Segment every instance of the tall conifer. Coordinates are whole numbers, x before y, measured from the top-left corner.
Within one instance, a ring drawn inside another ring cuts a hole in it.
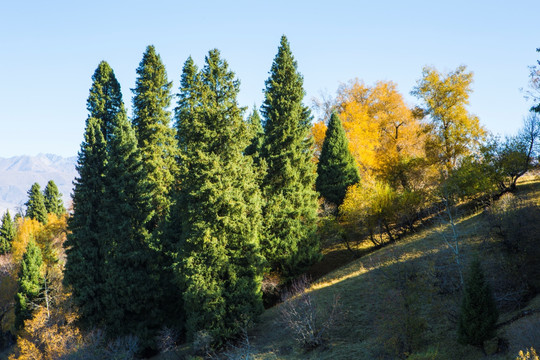
[[[161,325],[161,320],[158,315],[159,311],[156,301],[159,295],[157,287],[158,281],[158,273],[154,263],[155,254],[151,248],[150,235],[147,229],[147,224],[153,216],[151,197],[153,190],[151,183],[147,180],[135,134],[124,112],[117,115],[108,144],[108,161],[105,171],[106,186],[104,193],[103,210],[108,216],[102,224],[105,231],[106,247],[104,269],[106,273],[103,292],[103,300],[104,310],[102,314],[109,336],[136,334],[145,345],[149,345]]]
[[[30,239],[25,252],[22,257],[21,266],[18,276],[18,290],[15,297],[15,305],[16,325],[19,329],[24,324],[24,320],[31,319],[32,311],[35,307],[34,301],[39,295],[41,288],[43,278],[41,272],[41,266],[43,262],[41,251],[33,239]]]
[[[343,201],[348,187],[356,183],[360,180],[358,170],[354,159],[349,150],[348,141],[339,116],[334,112],[331,116],[319,160],[317,171],[318,176],[316,182],[316,188],[325,199],[339,206]]]
[[[11,250],[13,238],[15,237],[16,231],[15,225],[10,215],[9,209],[2,217],[0,231],[0,255],[10,252]]]
[[[108,214],[105,213],[104,204],[105,182],[104,175],[107,162],[107,154],[106,145],[98,119],[91,117],[87,120],[84,140],[79,151],[77,165],[78,177],[74,180],[73,201],[73,213],[68,222],[70,232],[65,243],[67,258],[64,274],[64,282],[71,286],[74,300],[80,310],[83,323],[89,326],[101,326],[102,315],[105,310],[103,304],[103,288],[106,277],[105,268],[107,241],[104,225]]]
[[[107,62],[101,60],[92,77],[93,82],[87,102],[87,109],[89,112],[89,118],[93,117],[97,120],[103,134],[105,141],[108,141],[109,137],[112,132],[112,126],[118,113],[125,112],[120,85],[116,78],[113,70]]]
[[[264,138],[264,130],[262,126],[261,119],[258,111],[254,108],[252,113],[249,116],[247,120],[249,130],[250,130],[251,141],[249,145],[245,151],[245,155],[255,156],[254,157],[255,162],[258,162],[262,145]]]
[[[268,170],[263,182],[263,194],[267,202],[264,209],[265,237],[262,246],[263,253],[270,265],[271,270],[280,271],[286,276],[293,276],[319,257],[319,244],[315,233],[316,227],[317,195],[315,191],[315,166],[312,161],[313,153],[309,136],[311,115],[308,108],[301,103],[304,97],[303,78],[297,71],[297,64],[291,52],[287,39],[283,35],[278,51],[271,68],[269,77],[266,82],[265,97],[261,112],[264,120],[265,135],[260,156],[267,162]]]
[[[204,68],[197,74],[192,59],[185,62],[176,120],[180,149],[180,190],[173,214],[181,214],[181,220],[172,224],[180,226],[175,235],[179,240],[178,246],[179,274],[183,291],[184,309],[188,336],[192,337],[197,331],[207,330],[218,342],[239,332],[242,321],[250,319],[262,310],[260,283],[262,258],[259,254],[259,240],[261,224],[260,192],[256,183],[251,158],[243,155],[249,140],[247,124],[242,119],[243,109],[238,106],[237,99],[239,84],[218,51],[213,49],[207,56]]]
[[[28,192],[28,200],[25,204],[27,207],[26,214],[25,216],[38,221],[44,224],[47,223],[47,212],[44,201],[44,197],[41,191],[40,185],[38,183],[34,183]]]
[[[135,88],[132,90],[134,94],[133,103],[133,123],[137,136],[139,148],[142,154],[142,159],[147,178],[153,185],[153,192],[151,196],[155,216],[148,222],[149,230],[154,230],[166,214],[170,205],[170,192],[174,179],[175,163],[175,156],[177,148],[173,130],[170,126],[171,115],[168,109],[171,99],[170,90],[173,84],[168,81],[166,71],[160,57],[156,52],[154,46],[148,46],[136,71],[138,76]]]
[[[44,202],[46,209],[48,213],[53,213],[59,216],[65,213],[65,209],[62,198],[62,194],[59,191],[57,186],[53,180],[50,180],[47,184],[44,190]]]

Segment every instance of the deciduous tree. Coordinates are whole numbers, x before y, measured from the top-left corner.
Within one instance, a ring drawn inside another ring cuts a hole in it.
[[[430,135],[428,141],[428,153],[433,161],[440,164],[447,174],[458,165],[458,161],[464,156],[469,154],[478,147],[480,140],[485,136],[485,130],[480,126],[478,117],[470,114],[466,107],[469,103],[469,98],[473,76],[472,72],[467,72],[465,66],[460,66],[454,71],[444,75],[432,67],[424,67],[422,77],[418,82],[412,93],[422,101],[424,114],[429,116],[431,123]]]

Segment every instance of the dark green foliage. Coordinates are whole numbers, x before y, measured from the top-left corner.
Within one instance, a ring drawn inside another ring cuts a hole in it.
[[[174,180],[175,162],[175,156],[177,147],[173,130],[170,126],[171,115],[168,109],[171,99],[170,91],[172,83],[168,81],[166,71],[160,57],[153,46],[148,46],[136,71],[138,76],[135,89],[132,90],[134,95],[133,102],[133,125],[137,135],[138,145],[142,155],[142,160],[147,179],[153,184],[153,192],[149,194],[152,200],[152,206],[155,212],[153,217],[148,223],[149,230],[153,231],[165,216],[170,205],[170,198],[169,194]]]
[[[176,118],[180,148],[180,188],[168,227],[169,239],[176,242],[178,263],[177,272],[183,292],[183,304],[188,337],[192,338],[200,331],[206,330],[217,344],[239,332],[244,321],[250,320],[262,310],[261,296],[262,258],[259,254],[259,240],[261,227],[260,192],[255,179],[251,157],[242,155],[249,142],[249,130],[242,118],[243,109],[238,106],[236,98],[239,91],[239,84],[218,51],[213,49],[207,57],[204,68],[198,74],[191,58],[186,61],[183,71]]]
[[[104,204],[105,182],[104,175],[107,162],[106,144],[97,119],[88,118],[84,138],[78,157],[77,167],[78,175],[74,182],[73,199],[73,214],[68,223],[69,231],[65,244],[67,259],[64,275],[64,282],[71,286],[74,301],[80,310],[82,322],[90,327],[100,325],[100,320],[105,310],[103,304],[103,287],[106,277],[104,265],[108,239],[105,232],[105,222],[108,216],[104,211]]]
[[[155,303],[159,293],[157,288],[158,280],[154,251],[151,247],[150,235],[147,229],[147,224],[153,216],[153,212],[150,194],[154,194],[151,183],[146,180],[140,153],[134,131],[124,113],[120,113],[117,117],[108,145],[108,162],[105,169],[105,179],[106,183],[102,211],[107,215],[101,225],[105,233],[104,271],[106,275],[103,290],[103,301],[104,309],[101,315],[109,337],[116,337],[132,334],[137,336],[145,345],[149,345],[154,338],[162,320],[159,316],[159,306]]]
[[[101,60],[92,77],[93,82],[87,102],[87,109],[89,112],[89,118],[93,117],[98,120],[104,138],[107,142],[112,132],[112,126],[118,113],[124,112],[124,107],[120,85],[117,80],[112,69],[107,62]]]
[[[44,202],[47,213],[53,213],[59,216],[65,213],[66,211],[63,204],[62,195],[59,191],[57,186],[53,180],[50,180],[47,184],[44,190]]]
[[[484,276],[479,259],[475,258],[471,264],[469,269],[469,273],[466,279],[464,292],[459,319],[458,338],[459,342],[478,346],[482,345],[484,341],[492,338],[495,334],[495,327],[498,317],[498,313],[492,291]]]
[[[355,161],[348,148],[348,142],[339,117],[334,111],[331,116],[322,149],[317,170],[316,188],[324,198],[338,206],[342,204],[344,198],[348,187],[357,183],[360,179],[358,170],[356,166]]]
[[[0,255],[7,253],[11,251],[12,242],[16,232],[15,224],[10,215],[9,210],[7,210],[4,214],[1,221],[0,232]]]
[[[16,326],[19,328],[24,325],[24,321],[31,318],[32,311],[35,306],[34,301],[39,295],[43,279],[41,274],[42,256],[41,251],[33,239],[30,239],[22,259],[21,266],[18,276],[18,291],[15,297],[15,304]]]
[[[251,142],[245,151],[245,155],[253,156],[255,161],[258,161],[264,137],[264,130],[262,126],[261,119],[258,111],[254,108],[252,113],[248,117],[247,121],[251,135]]]
[[[293,276],[319,258],[319,242],[316,235],[317,194],[315,190],[315,166],[312,161],[313,153],[309,136],[311,116],[308,108],[301,103],[304,96],[302,76],[297,72],[297,65],[291,53],[287,39],[283,35],[278,51],[271,68],[269,77],[266,82],[265,99],[262,108],[265,134],[261,155],[268,167],[262,188],[266,203],[263,212],[265,226],[262,250],[271,270],[281,271],[285,276]]]
[[[25,216],[38,221],[45,224],[47,221],[47,212],[44,201],[44,197],[41,191],[40,185],[38,183],[34,183],[31,188],[28,192],[28,200],[25,204],[27,207],[26,214]]]
[[[179,145],[180,151],[186,150],[186,138],[184,138],[184,132],[190,130],[186,124],[193,120],[195,106],[196,106],[200,96],[198,88],[199,76],[198,69],[190,55],[183,66],[180,84],[180,91],[178,95],[178,105],[175,109],[175,126],[177,131],[176,135]]]

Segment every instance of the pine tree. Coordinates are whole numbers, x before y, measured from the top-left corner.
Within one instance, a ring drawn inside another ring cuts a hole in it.
[[[104,138],[107,142],[112,131],[112,126],[118,113],[125,112],[120,85],[117,80],[112,69],[107,62],[101,60],[92,77],[93,82],[87,102],[87,109],[89,112],[89,118],[93,117],[98,120]]]
[[[78,157],[77,165],[78,177],[74,180],[73,201],[73,214],[68,221],[69,232],[65,243],[67,258],[64,274],[64,282],[71,287],[73,298],[80,311],[83,324],[89,327],[101,325],[101,317],[104,310],[103,301],[103,286],[106,276],[104,269],[107,239],[104,228],[104,224],[108,215],[104,211],[104,205],[105,181],[104,176],[107,159],[106,145],[98,119],[90,117],[87,121],[84,138]]]
[[[16,233],[16,229],[15,224],[10,215],[9,209],[4,214],[1,221],[2,223],[0,229],[0,255],[11,252],[12,243]]]
[[[59,191],[57,186],[53,180],[50,180],[47,184],[44,190],[44,202],[47,213],[53,213],[59,216],[66,212],[62,199],[62,195]]]
[[[315,189],[315,166],[312,161],[313,153],[309,136],[311,116],[308,108],[302,104],[304,95],[303,78],[297,71],[297,64],[292,55],[287,39],[284,35],[271,68],[270,75],[266,82],[265,97],[261,112],[264,120],[265,135],[260,157],[265,160],[268,167],[267,174],[263,180],[263,194],[267,202],[263,211],[265,222],[265,237],[262,246],[263,253],[270,266],[270,270],[280,271],[286,276],[293,276],[319,258],[319,245],[316,232],[317,195]]]
[[[138,76],[135,89],[132,90],[134,94],[133,103],[134,118],[133,123],[138,139],[138,146],[142,154],[142,159],[147,178],[153,185],[154,191],[151,195],[153,208],[156,215],[148,222],[149,230],[153,231],[166,215],[170,205],[170,193],[174,178],[174,173],[176,164],[175,159],[177,148],[173,130],[170,126],[171,115],[168,109],[171,99],[170,90],[173,84],[168,81],[166,71],[161,59],[153,46],[148,46],[136,71]]]
[[[106,274],[103,291],[104,310],[102,314],[108,334],[116,336],[136,334],[144,345],[150,345],[161,325],[162,320],[159,316],[159,307],[156,302],[159,295],[157,285],[159,281],[155,260],[155,251],[151,248],[150,235],[147,229],[147,224],[153,216],[152,204],[150,195],[154,190],[151,183],[147,181],[135,133],[124,113],[119,113],[108,144],[108,161],[105,171],[106,184],[102,211],[108,215],[101,225],[105,231],[106,245],[104,270]]]
[[[492,291],[484,276],[479,259],[476,257],[470,265],[468,277],[465,282],[464,294],[461,306],[461,310],[459,318],[458,339],[461,343],[481,346],[485,340],[493,338],[495,334],[495,327],[498,317],[498,313]]]
[[[338,206],[342,204],[344,198],[348,187],[356,183],[360,180],[359,173],[354,159],[349,150],[348,141],[339,116],[334,112],[331,116],[319,160],[317,171],[316,189],[324,198]]]
[[[262,258],[259,254],[259,242],[261,223],[260,192],[255,180],[251,157],[242,155],[249,141],[247,124],[242,119],[243,109],[238,106],[237,99],[239,84],[218,51],[212,49],[206,58],[205,67],[197,74],[192,59],[185,62],[177,112],[178,137],[181,149],[180,160],[180,189],[173,214],[181,214],[181,218],[172,222],[180,226],[174,235],[178,238],[178,258],[180,262],[178,273],[183,292],[183,304],[188,337],[193,337],[196,332],[207,329],[216,343],[239,332],[243,321],[249,320],[262,311],[261,292],[261,272]]]
[[[27,207],[26,214],[25,216],[38,221],[44,224],[48,223],[47,222],[47,211],[45,206],[44,199],[39,183],[34,183],[28,192],[28,200],[25,204]]]
[[[16,326],[19,328],[24,325],[24,321],[31,318],[33,308],[35,307],[34,301],[38,296],[40,292],[43,279],[41,272],[41,268],[43,261],[41,251],[32,238],[28,243],[26,250],[22,258],[21,267],[18,276],[18,291],[15,297],[15,304]]]

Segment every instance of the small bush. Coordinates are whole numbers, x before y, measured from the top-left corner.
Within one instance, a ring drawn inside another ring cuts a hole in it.
[[[333,328],[339,314],[339,297],[335,296],[333,302],[328,306],[321,306],[317,304],[313,296],[306,291],[309,285],[308,277],[304,276],[293,282],[289,290],[283,294],[283,302],[280,306],[281,319],[285,326],[289,328],[298,344],[305,349],[309,350],[317,347],[323,344],[329,331]]]

